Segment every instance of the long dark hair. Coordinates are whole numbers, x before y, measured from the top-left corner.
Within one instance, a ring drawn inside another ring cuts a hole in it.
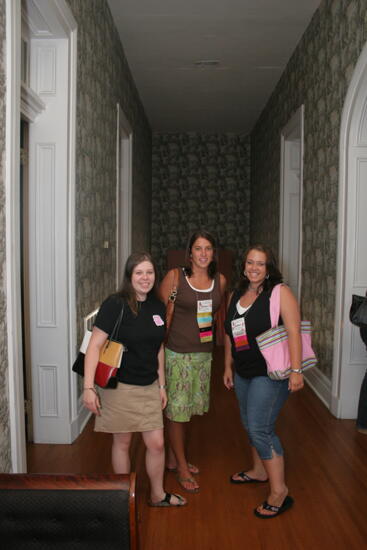
[[[199,238],[203,238],[210,242],[213,248],[213,259],[210,263],[208,267],[208,276],[213,280],[215,276],[217,271],[217,246],[215,237],[210,233],[203,229],[199,229],[191,234],[187,242],[185,257],[185,263],[184,270],[186,276],[191,277],[193,273],[192,272],[190,257],[192,248],[195,242]]]
[[[157,269],[154,261],[151,255],[146,252],[134,252],[127,258],[124,270],[124,274],[122,284],[116,295],[126,300],[130,308],[136,316],[138,312],[138,307],[135,290],[134,289],[131,282],[133,272],[136,266],[145,261],[147,261],[151,263],[153,267],[155,276],[155,280],[153,288],[149,291],[148,295],[157,295],[157,288],[158,284],[157,277]]]
[[[283,277],[277,265],[276,259],[274,254],[270,247],[260,244],[256,244],[248,247],[244,254],[238,287],[238,288],[242,293],[246,292],[249,286],[249,280],[244,273],[248,255],[253,249],[264,253],[266,257],[266,263],[267,277],[258,289],[261,291],[271,291],[276,284],[283,282]]]

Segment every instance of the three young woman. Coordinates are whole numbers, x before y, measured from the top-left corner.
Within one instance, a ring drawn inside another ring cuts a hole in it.
[[[167,273],[160,286],[160,297],[166,304],[173,291],[176,296],[173,317],[166,344],[165,365],[163,348],[165,308],[155,295],[156,271],[150,254],[133,254],[127,261],[122,289],[103,303],[98,314],[86,356],[83,402],[96,416],[95,430],[113,433],[112,462],[115,473],[128,473],[130,468],[129,448],[133,432],[141,431],[146,447],[146,466],[151,485],[150,504],[154,506],[181,506],[187,502],[179,495],[166,493],[163,488],[164,450],[162,408],[167,416],[169,443],[167,469],[175,471],[179,482],[186,491],[197,492],[200,487],[193,476],[199,469],[188,462],[186,454],[186,428],[192,416],[207,412],[209,405],[209,390],[215,313],[219,308],[226,284],[225,277],[217,272],[215,240],[207,231],[198,231],[190,237],[187,248],[187,265]],[[231,476],[230,481],[237,484],[269,482],[270,488],[267,500],[253,511],[258,517],[267,519],[276,516],[290,508],[293,502],[285,482],[283,448],[274,430],[276,419],[289,394],[302,388],[300,318],[297,301],[288,287],[282,285],[280,293],[280,309],[281,321],[287,329],[292,371],[288,380],[272,380],[267,376],[266,363],[256,343],[256,336],[270,328],[270,297],[273,287],[283,281],[270,248],[260,245],[248,248],[244,258],[243,270],[237,290],[230,295],[226,321],[224,385],[229,389],[234,387],[239,402],[241,418],[250,440],[253,462],[250,467]],[[94,375],[100,352],[118,317],[124,303],[123,320],[118,338],[126,348],[118,374],[118,388],[113,390],[99,390],[99,396],[94,388]]]

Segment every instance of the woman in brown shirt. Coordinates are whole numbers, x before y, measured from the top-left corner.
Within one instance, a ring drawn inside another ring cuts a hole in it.
[[[168,420],[168,431],[170,443],[167,468],[170,471],[176,471],[178,481],[186,491],[195,492],[199,491],[199,485],[192,475],[199,473],[198,468],[187,462],[185,451],[185,436],[187,424],[193,415],[201,415],[208,411],[213,335],[214,315],[219,308],[226,284],[225,277],[217,272],[216,251],[215,238],[208,232],[203,230],[193,233],[189,239],[187,249],[187,267],[178,268],[178,285],[173,318],[170,327],[165,351],[166,367],[166,377],[168,404],[165,413]],[[175,270],[170,270],[162,281],[160,289],[161,299],[167,304],[175,277]]]

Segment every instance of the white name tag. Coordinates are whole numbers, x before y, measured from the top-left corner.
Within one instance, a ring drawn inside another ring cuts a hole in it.
[[[232,333],[234,338],[237,337],[246,335],[246,332],[245,319],[242,317],[231,321]]]
[[[212,311],[212,299],[209,299],[205,300],[198,300],[197,305],[197,312],[200,313],[211,313]]]

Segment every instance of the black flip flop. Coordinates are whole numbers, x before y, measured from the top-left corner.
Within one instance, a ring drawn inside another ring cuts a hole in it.
[[[267,480],[260,480],[253,478],[249,477],[244,471],[236,473],[231,476],[230,477],[230,482],[234,484],[238,484],[259,483],[263,483],[269,481]],[[242,479],[233,479],[233,475],[237,475]]]
[[[163,500],[156,502],[148,501],[148,505],[152,507],[176,507],[183,506],[187,504],[186,500],[180,495],[175,493],[169,493],[167,492]],[[176,497],[178,499],[178,503],[176,504],[172,504],[171,500],[172,496]]]
[[[274,513],[270,515],[260,513],[257,509],[254,509],[254,513],[258,518],[265,519],[273,518],[279,515],[292,507],[294,500],[291,496],[287,496],[284,500],[282,505],[280,507],[271,505],[270,506],[266,500],[262,505],[262,507],[266,510],[274,512]]]

